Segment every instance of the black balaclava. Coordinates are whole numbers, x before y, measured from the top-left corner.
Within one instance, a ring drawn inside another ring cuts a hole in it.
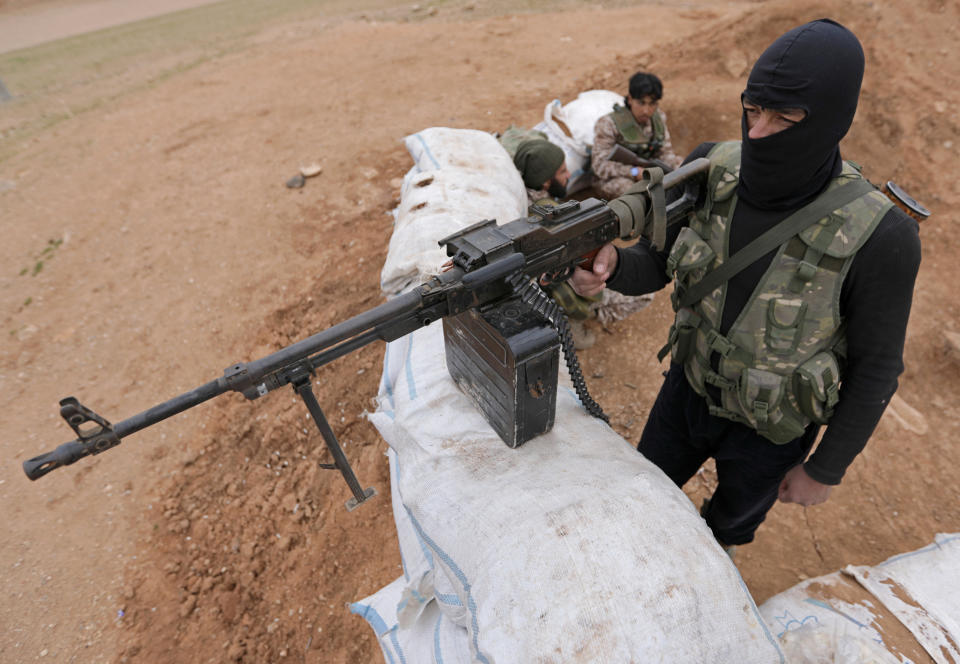
[[[806,110],[806,117],[794,126],[767,137],[749,139],[745,113],[742,117],[742,144],[741,177],[737,195],[757,208],[769,210],[786,210],[798,208],[813,199],[840,170],[842,165],[838,144],[848,131],[854,117],[864,70],[864,54],[856,35],[830,19],[820,19],[792,29],[780,37],[764,51],[753,67],[743,95],[762,107],[771,109],[798,108]]]

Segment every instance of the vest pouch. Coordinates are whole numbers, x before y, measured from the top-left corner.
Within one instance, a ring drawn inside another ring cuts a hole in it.
[[[786,393],[789,386],[787,377],[768,371],[747,367],[742,370],[737,393],[742,411],[751,425],[763,436],[776,444],[784,444],[800,436],[804,431],[806,422],[791,406]]]
[[[816,354],[798,367],[793,376],[794,392],[799,410],[807,417],[819,424],[826,424],[833,413],[834,407],[839,399],[839,367],[837,359],[833,353],[824,351]]]
[[[693,230],[688,226],[682,229],[672,247],[667,260],[667,274],[688,285],[692,281],[697,281],[702,278],[716,257],[715,251]]]
[[[808,305],[800,299],[791,299],[771,298],[768,303],[764,336],[766,345],[770,352],[780,355],[792,355],[800,343],[802,328]]]

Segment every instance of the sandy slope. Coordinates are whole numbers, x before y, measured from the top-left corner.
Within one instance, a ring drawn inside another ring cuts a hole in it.
[[[0,166],[0,198],[4,235],[0,299],[6,340],[0,350],[0,449],[9,463],[0,468],[0,501],[7,535],[0,545],[6,600],[0,607],[0,660],[9,661],[257,661],[376,662],[379,651],[363,621],[346,613],[343,603],[365,596],[399,575],[382,443],[361,415],[375,393],[383,347],[373,346],[324,368],[320,397],[364,485],[376,484],[382,496],[350,515],[341,507],[348,494],[339,477],[315,467],[325,457],[299,403],[284,390],[252,404],[233,394],[130,438],[119,448],[29,484],[19,462],[73,436],[56,414],[56,401],[69,393],[114,422],[214,378],[233,361],[256,358],[380,302],[378,278],[401,176],[410,163],[399,141],[403,135],[434,124],[493,130],[537,122],[547,101],[593,87],[621,89],[632,71],[647,66],[663,76],[674,141],[683,151],[703,140],[737,136],[737,101],[750,61],[775,35],[801,21],[830,14],[852,27],[866,44],[868,72],[857,122],[843,149],[876,181],[894,177],[936,214],[923,229],[924,258],[908,340],[907,367],[896,404],[827,506],[810,509],[778,505],[738,564],[758,602],[806,577],[829,572],[849,563],[866,565],[929,542],[935,532],[960,530],[957,481],[958,367],[943,333],[958,332],[956,208],[960,194],[955,180],[960,66],[950,53],[960,18],[954,4],[929,0],[915,13],[907,1],[886,3],[882,12],[869,3],[707,2],[672,10],[662,5],[489,17],[453,4],[431,16],[406,9],[335,24],[319,19],[261,33],[253,45],[68,119],[33,137]],[[635,439],[659,383],[654,355],[667,328],[668,304],[663,296],[638,318],[618,324],[582,357],[593,391],[621,433]],[[282,187],[300,165],[320,161],[325,171],[299,191]],[[687,489],[697,501],[712,479],[709,469]],[[7,105],[3,122],[14,122],[18,107]]]

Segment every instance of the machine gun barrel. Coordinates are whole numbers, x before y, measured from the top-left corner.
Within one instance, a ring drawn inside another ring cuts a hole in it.
[[[222,376],[114,424],[81,405],[74,397],[67,397],[60,402],[61,414],[78,435],[77,439],[60,445],[55,450],[23,461],[23,469],[28,478],[35,480],[64,465],[69,465],[86,456],[100,453],[118,445],[123,438],[229,391],[239,391],[252,400],[279,386],[297,381],[301,375],[308,376],[314,369],[377,339],[392,340],[430,321],[417,318],[415,314],[423,308],[422,286],[407,293],[267,356],[249,363],[236,363],[227,368]],[[453,282],[462,274],[459,270],[452,274],[443,276],[442,282]],[[333,450],[335,458],[342,456]]]
[[[425,283],[382,304],[262,358],[247,363],[239,362],[225,368],[223,376],[114,424],[69,397],[60,401],[61,415],[78,435],[76,439],[22,463],[25,473],[31,481],[91,454],[98,454],[117,445],[125,437],[231,390],[253,400],[281,386],[291,385],[306,405],[336,462],[322,466],[340,471],[355,497],[346,504],[351,509],[373,495],[373,489],[362,490],[312,392],[311,378],[318,367],[377,340],[393,341],[437,320],[511,296],[522,278],[538,280],[548,277],[565,278],[585,258],[623,233],[623,223],[604,201],[588,199],[565,203],[555,209],[541,208],[534,216],[519,218],[501,226],[489,219],[462,230],[441,241],[452,258],[449,269]],[[662,177],[662,190],[685,184],[683,195],[664,208],[661,193],[658,214],[672,223],[686,215],[700,195],[694,177],[705,173],[710,163],[701,158]]]

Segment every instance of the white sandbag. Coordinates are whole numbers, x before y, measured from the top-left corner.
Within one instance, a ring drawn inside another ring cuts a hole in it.
[[[492,186],[507,189],[515,187],[516,178],[511,175],[508,166],[513,163],[509,156],[492,134],[480,130],[439,127],[431,127],[408,136],[403,141],[414,162],[416,168],[421,172],[440,170],[455,170],[484,173],[493,181]]]
[[[929,661],[946,664],[960,661],[958,621],[960,614],[960,534],[939,534],[934,544],[916,551],[896,556],[874,567],[848,566],[842,571],[805,581],[767,600],[759,609],[778,640],[789,662],[829,662],[833,664],[890,663]]]
[[[549,141],[563,150],[565,157],[565,164],[570,173],[565,192],[569,195],[592,186],[592,177],[590,169],[590,159],[588,151],[574,142],[557,127],[541,122],[533,128],[544,133]]]
[[[567,185],[567,193],[571,194],[591,186],[590,156],[594,135],[594,127],[597,120],[613,110],[613,104],[622,103],[623,95],[607,90],[592,90],[579,93],[577,98],[563,106],[557,98],[545,106],[543,121],[534,127],[548,136],[548,140],[562,148],[565,154],[565,162],[571,175]]]
[[[874,567],[848,566],[844,571],[853,576],[908,628],[937,663],[960,662],[960,533],[937,535],[934,543],[920,550],[895,556]]]
[[[493,136],[485,132],[465,129],[430,128],[407,137],[405,143],[416,164],[406,178],[387,255],[381,274],[381,289],[390,297],[418,283],[424,275],[437,274],[447,254],[437,243],[443,237],[482,220],[493,218],[502,224],[522,216],[526,209],[526,191],[521,178],[505,151]]]
[[[685,495],[655,467],[601,421],[586,414],[568,385],[559,389],[555,428],[516,449],[507,448],[446,372],[441,325],[433,325],[388,344],[379,409],[370,418],[396,454],[399,493],[414,528],[431,551],[436,573],[442,573],[464,608],[473,661],[504,663],[542,661],[613,662],[640,661],[699,662],[782,662],[782,655],[737,572]]]
[[[405,584],[396,610],[398,623],[404,628],[419,619],[420,614],[430,602],[435,602],[450,621],[462,627],[466,626],[467,612],[449,579],[449,575],[443,573],[443,561],[435,559],[430,549],[420,537],[399,494],[399,481],[397,471],[397,459],[395,451],[391,447],[387,454],[389,460],[392,504],[400,548]]]
[[[692,662],[709,661],[780,662],[781,654],[738,574],[682,492],[604,423],[585,414],[563,370],[554,430],[514,450],[508,449],[450,378],[445,366],[441,326],[436,324],[387,345],[377,412],[369,416],[391,447],[391,482],[405,575],[396,587],[384,589],[378,615],[395,615],[395,628],[384,623],[377,636],[393,628],[394,639],[411,637],[438,611],[443,625],[465,625],[472,662],[574,661],[593,662],[651,661]],[[432,143],[421,137],[410,149],[420,168],[427,160],[436,168],[429,174],[451,174],[450,187],[459,186],[464,150],[425,150]],[[417,186],[427,173],[412,172],[406,179],[396,233],[407,210],[422,210],[443,198],[438,194],[416,198],[438,180]],[[410,266],[415,284],[436,268],[416,260]],[[449,216],[436,220],[441,237],[463,227]],[[522,183],[517,197],[518,211],[524,206]],[[496,217],[484,208],[477,218]]]
[[[552,111],[552,116],[558,120],[562,121],[569,129],[573,139],[579,143],[592,147],[593,143],[595,124],[601,117],[613,111],[614,104],[623,104],[624,95],[612,91],[599,89],[581,92],[576,99],[569,102],[562,107],[562,112]]]
[[[396,620],[396,609],[405,586],[404,578],[400,577],[373,595],[350,605],[351,612],[364,618],[376,634],[386,663],[395,664],[405,663],[410,664],[467,664],[471,661],[467,631],[449,621],[438,609],[436,603],[428,603],[412,625],[403,626]]]
[[[420,539],[411,523],[399,494],[398,485],[393,479],[396,474],[396,454],[389,449],[387,454],[390,468],[392,509],[396,526],[404,579],[408,586],[415,588],[419,585],[423,577],[433,570],[432,554],[429,549]]]
[[[903,634],[888,634],[882,627],[882,622],[873,597],[840,571],[808,580],[767,600],[760,608],[762,615],[779,641],[788,663],[802,663],[861,664],[865,662],[880,664],[902,664],[902,660],[894,652],[909,651],[911,638],[905,639]]]

